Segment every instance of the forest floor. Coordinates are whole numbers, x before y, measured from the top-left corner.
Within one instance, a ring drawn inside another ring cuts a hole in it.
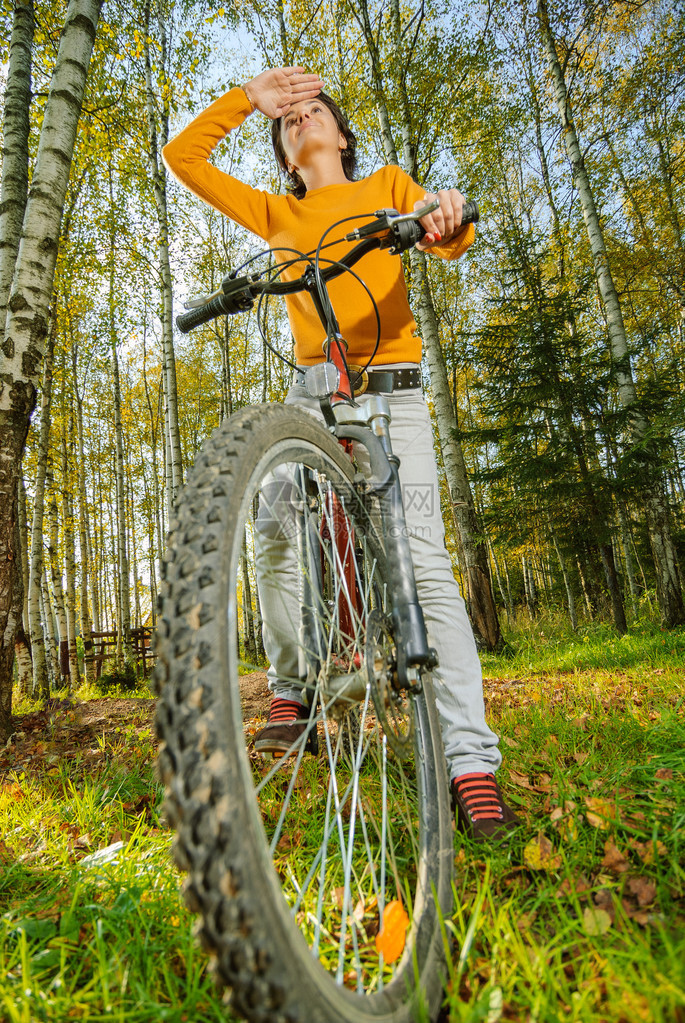
[[[444,1021],[594,1021],[598,1023],[685,1022],[685,630],[665,634],[653,629],[620,640],[607,630],[578,637],[536,636],[518,637],[514,658],[484,657],[485,691],[489,720],[501,736],[504,759],[500,777],[509,802],[526,822],[520,841],[486,850],[455,836],[455,911],[445,923],[455,948],[446,985]],[[141,694],[55,701],[49,709],[28,709],[17,716],[17,732],[0,754],[0,1020],[9,1023],[118,1020],[128,1023],[216,1023],[232,1018],[211,984],[206,957],[193,938],[193,919],[179,897],[180,876],[169,860],[170,835],[160,816],[162,793],[154,772],[153,699],[143,690]],[[263,674],[242,678],[249,716],[262,717],[269,701]]]

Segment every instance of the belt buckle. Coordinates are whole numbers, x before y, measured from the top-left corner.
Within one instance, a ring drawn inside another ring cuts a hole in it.
[[[369,381],[368,372],[363,369],[361,365],[348,364],[348,371],[350,378],[350,383],[352,386],[352,379],[355,374],[357,378],[361,378],[361,383],[353,387],[353,393],[354,397],[358,397],[364,394],[368,387]]]

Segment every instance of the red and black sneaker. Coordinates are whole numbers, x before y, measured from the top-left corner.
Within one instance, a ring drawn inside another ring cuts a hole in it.
[[[456,814],[457,828],[464,832],[476,841],[499,840],[507,838],[511,832],[521,825],[521,821],[505,802],[502,793],[493,773],[473,772],[455,778],[451,784],[452,801]]]
[[[292,745],[301,737],[309,722],[309,714],[301,702],[274,697],[271,703],[267,725],[254,736],[254,748],[261,753],[270,753],[281,756],[289,752],[296,753],[297,749],[291,750]],[[306,751],[314,754],[318,753],[318,741],[316,727],[311,727],[305,746]]]

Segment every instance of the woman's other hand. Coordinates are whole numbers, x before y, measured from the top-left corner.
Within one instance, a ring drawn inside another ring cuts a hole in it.
[[[274,119],[281,117],[288,112],[292,104],[301,101],[315,98],[323,88],[323,83],[318,75],[305,73],[305,69],[300,66],[269,69],[261,73],[246,84],[243,88],[254,109],[259,110],[269,118]]]
[[[439,190],[437,194],[425,193],[424,199],[414,204],[414,210],[419,209],[437,199],[441,202],[439,208],[423,217],[419,221],[426,232],[422,240],[416,245],[417,249],[424,251],[436,244],[443,244],[451,241],[460,229],[464,197],[458,190],[454,189]]]

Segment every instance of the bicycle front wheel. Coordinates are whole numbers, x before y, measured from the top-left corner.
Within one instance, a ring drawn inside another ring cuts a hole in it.
[[[159,765],[167,790],[167,815],[176,832],[174,856],[187,875],[185,890],[188,905],[202,916],[201,939],[215,955],[218,979],[232,991],[232,1008],[254,1021],[329,1021],[405,1023],[434,1017],[441,1001],[444,955],[439,913],[450,909],[453,850],[446,770],[430,679],[415,693],[398,693],[393,685],[394,645],[382,542],[374,525],[376,511],[358,483],[351,460],[334,438],[308,413],[285,406],[261,406],[234,415],[215,432],[200,453],[179,504],[166,564],[157,647]],[[263,678],[268,656],[278,686],[303,703],[300,734],[277,760],[259,755],[251,741],[258,725],[241,679]]]

